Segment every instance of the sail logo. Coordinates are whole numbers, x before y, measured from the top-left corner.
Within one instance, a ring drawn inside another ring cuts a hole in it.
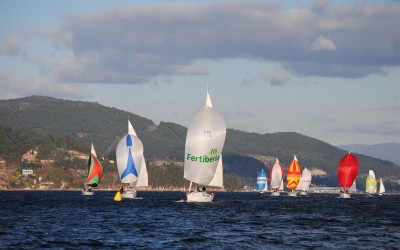
[[[187,155],[186,160],[194,162],[209,163],[217,161],[221,158],[220,157],[217,149],[211,149],[208,155],[196,156],[189,153]]]
[[[203,133],[204,138],[205,137],[212,138],[213,135],[211,130],[204,130]]]

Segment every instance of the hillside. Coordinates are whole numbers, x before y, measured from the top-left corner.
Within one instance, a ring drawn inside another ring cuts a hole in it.
[[[0,125],[8,127],[29,129],[40,135],[45,135],[49,134],[55,137],[69,136],[85,147],[89,147],[90,143],[94,143],[99,154],[111,159],[115,158],[115,146],[119,139],[127,132],[127,119],[129,118],[142,141],[145,146],[145,156],[148,161],[183,162],[184,143],[186,135],[186,128],[173,123],[162,122],[158,125],[154,124],[152,120],[124,111],[104,106],[97,103],[63,100],[47,97],[32,96],[18,99],[0,101]],[[321,184],[337,186],[337,164],[346,151],[319,140],[296,133],[286,133],[260,134],[228,129],[224,151],[224,167],[225,173],[233,173],[254,183],[255,177],[262,167],[267,170],[274,162],[276,156],[286,167],[296,154],[301,165],[305,166],[316,174],[321,174]],[[374,169],[376,175],[392,181],[394,186],[400,179],[400,170],[393,163],[362,155],[357,155],[360,165],[358,188],[362,186],[369,169]]]

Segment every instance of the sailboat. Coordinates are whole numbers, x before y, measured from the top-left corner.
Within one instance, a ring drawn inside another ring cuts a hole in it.
[[[205,186],[223,187],[223,179],[222,152],[226,135],[226,126],[223,118],[213,107],[209,93],[207,90],[206,104],[194,114],[189,124],[186,138],[184,168],[184,178],[190,181],[190,185],[187,194],[187,202],[211,202],[214,197],[214,193],[208,193]],[[197,186],[196,191],[191,190],[193,182]],[[203,185],[202,190],[199,190],[198,184]]]
[[[98,185],[103,176],[103,168],[100,162],[98,161],[96,152],[93,144],[92,142],[91,149],[91,153],[89,157],[88,164],[88,172],[87,179],[85,183],[87,187],[82,192],[83,195],[93,195],[94,193],[91,188],[96,188]]]
[[[257,191],[258,189],[260,194],[261,194],[268,191],[267,176],[266,172],[262,169],[259,173],[257,177]]]
[[[382,178],[380,178],[379,193],[377,194],[382,195],[383,195],[384,192],[385,194],[385,189]]]
[[[120,190],[122,198],[136,199],[136,187],[144,186],[148,186],[148,176],[146,164],[143,153],[143,145],[141,141],[138,137],[130,121],[128,119],[128,132],[119,142],[116,149],[116,158],[118,169],[120,179],[123,184]],[[124,184],[129,184],[128,188],[124,188]]]
[[[273,166],[270,171],[270,181],[272,193],[270,194],[273,196],[279,196],[280,194],[280,192],[279,191],[283,188],[280,186],[283,186],[283,168],[278,159],[276,159],[276,163]]]
[[[357,159],[354,155],[349,152],[349,153],[344,156],[340,161],[338,167],[338,182],[340,187],[341,185],[340,196],[342,198],[350,198],[349,188],[351,187],[358,173],[359,168]]]
[[[369,170],[369,173],[366,179],[366,184],[365,193],[368,195],[372,195],[377,193],[377,181],[373,170]]]
[[[297,190],[299,190],[301,195],[306,195],[309,190],[310,190],[310,186],[312,178],[311,172],[305,167],[303,171],[302,170],[302,175],[301,175],[299,183],[296,189]]]
[[[287,187],[291,190],[288,192],[288,196],[297,196],[297,193],[294,191],[297,187],[299,183],[301,175],[301,168],[296,156],[297,155],[294,155],[294,159],[291,162],[288,168],[287,175],[287,181],[286,183]]]

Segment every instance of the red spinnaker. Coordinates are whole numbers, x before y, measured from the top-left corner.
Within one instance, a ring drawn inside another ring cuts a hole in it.
[[[357,158],[349,152],[349,153],[344,156],[339,163],[338,170],[338,182],[341,187],[346,188],[350,188],[352,185],[358,173],[359,167]]]

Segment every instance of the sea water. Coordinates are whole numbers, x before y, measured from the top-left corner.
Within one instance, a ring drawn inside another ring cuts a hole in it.
[[[400,195],[389,195],[370,197],[362,195],[352,195],[351,199],[337,199],[338,194],[313,194],[306,196],[289,197],[284,194],[278,197],[272,197],[267,193],[261,196],[257,193],[231,193],[217,192],[214,202],[205,204],[180,202],[186,198],[183,192],[138,192],[139,199],[132,200],[124,199],[120,202],[113,201],[116,191],[95,191],[94,196],[82,196],[80,191],[0,191],[0,249],[90,249],[94,248],[109,249],[379,249],[400,249]]]

